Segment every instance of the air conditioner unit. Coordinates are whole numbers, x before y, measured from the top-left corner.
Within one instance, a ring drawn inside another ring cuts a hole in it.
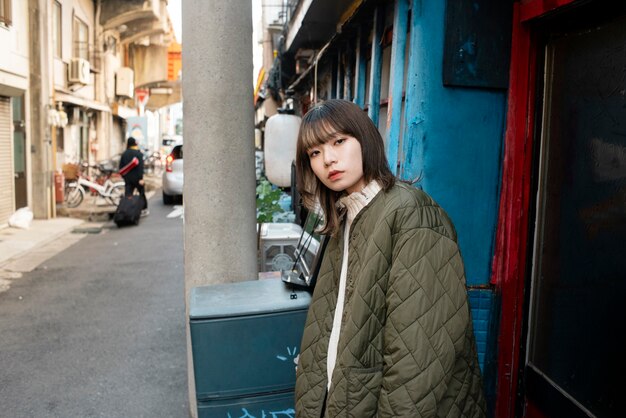
[[[290,223],[263,223],[261,226],[261,249],[262,247],[260,271],[264,272],[290,270],[294,268],[294,264],[298,256],[296,250],[299,244],[304,250],[302,257],[304,262],[311,266],[319,247],[319,243],[317,239],[311,236],[306,231],[303,235],[302,229],[299,225]]]
[[[118,96],[132,98],[134,94],[134,73],[132,69],[128,67],[122,67],[117,70],[116,77],[116,89],[115,94]]]
[[[68,68],[68,79],[69,83],[85,84],[83,85],[89,84],[90,68],[90,64],[87,60],[80,58],[72,58],[70,64]]]

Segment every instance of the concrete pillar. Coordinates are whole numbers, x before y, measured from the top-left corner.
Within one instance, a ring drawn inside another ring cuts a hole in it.
[[[185,214],[184,243],[185,288],[187,305],[190,289],[195,286],[257,279],[255,191],[254,125],[252,51],[252,15],[251,2],[211,0],[187,0],[182,2],[183,34],[183,90],[185,182],[184,187]],[[191,411],[196,414],[193,372],[189,361],[189,380]]]
[[[50,87],[49,68],[50,62],[47,31],[48,0],[29,0],[29,81],[30,131],[30,140],[32,152],[31,166],[32,178],[32,208],[35,219],[49,219],[53,214],[52,163],[52,155],[50,131],[47,119],[48,115],[47,108],[50,97]]]

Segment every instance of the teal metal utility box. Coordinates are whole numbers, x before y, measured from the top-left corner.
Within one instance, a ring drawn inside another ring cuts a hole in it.
[[[299,347],[310,299],[309,293],[305,291],[294,291],[279,279],[253,281],[197,287],[192,289],[190,297],[190,326],[196,393],[199,417],[226,418],[276,416],[285,417],[294,416],[295,360],[299,353]]]

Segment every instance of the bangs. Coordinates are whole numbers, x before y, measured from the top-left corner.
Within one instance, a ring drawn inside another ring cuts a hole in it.
[[[300,139],[304,149],[306,150],[325,143],[337,135],[339,131],[328,119],[320,117],[316,119],[312,117],[302,123],[300,131]]]

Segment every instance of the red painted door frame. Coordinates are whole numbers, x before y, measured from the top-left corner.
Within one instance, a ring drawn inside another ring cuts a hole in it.
[[[525,316],[524,303],[527,252],[532,250],[528,238],[528,222],[530,210],[531,174],[533,159],[535,101],[537,68],[536,59],[538,52],[537,35],[527,22],[571,3],[577,0],[523,0],[514,4],[509,90],[500,206],[491,282],[496,285],[501,297],[501,313],[498,343],[498,381],[495,416],[499,418],[513,418],[515,413],[521,341],[522,325]]]

